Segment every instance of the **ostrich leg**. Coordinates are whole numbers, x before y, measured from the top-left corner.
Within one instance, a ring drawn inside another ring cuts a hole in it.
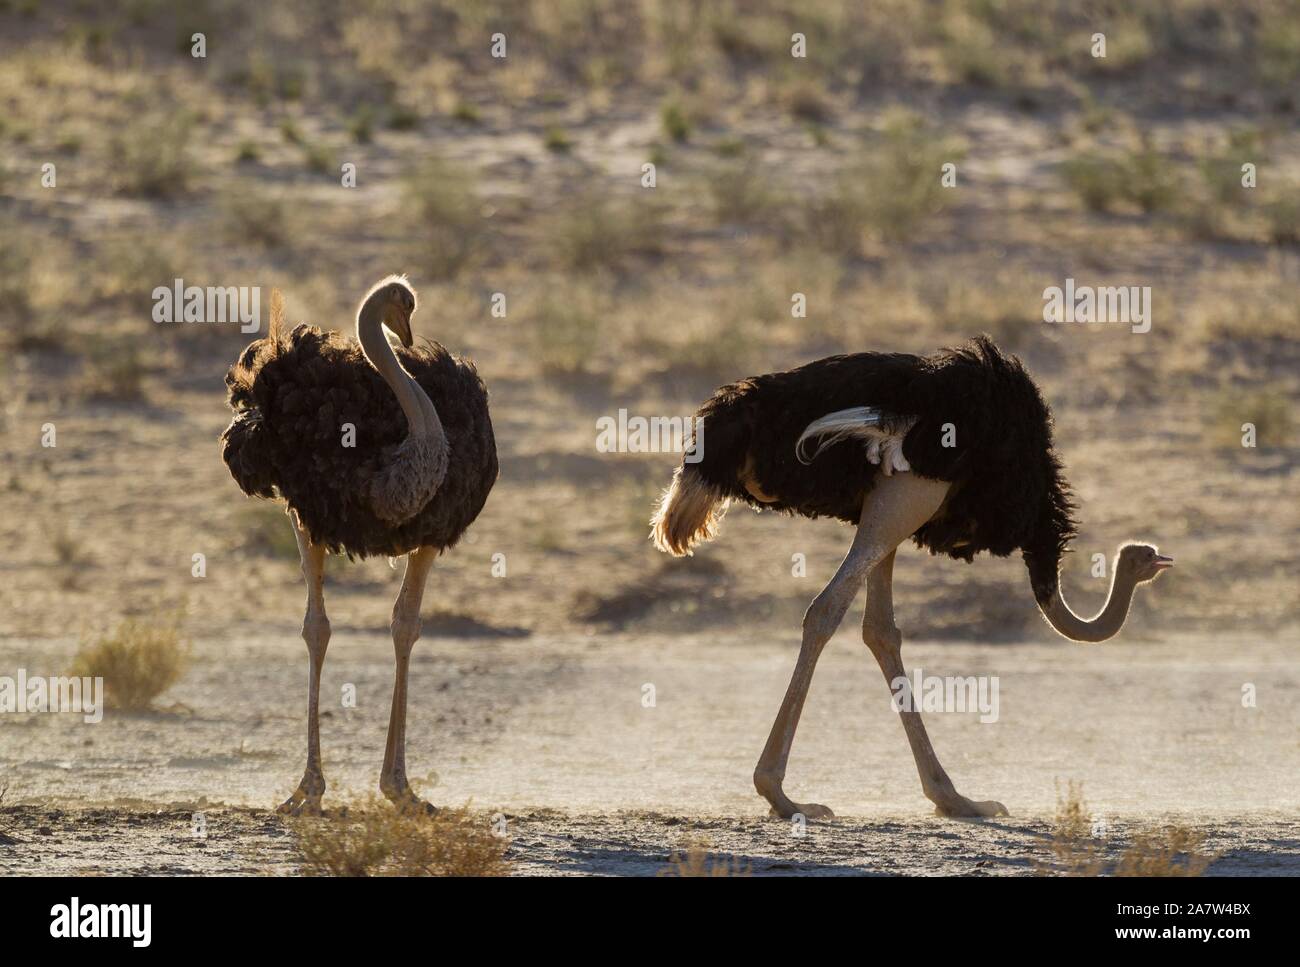
[[[1000,803],[993,801],[976,802],[959,795],[934,752],[919,711],[914,710],[900,710],[900,716],[915,759],[925,796],[935,804],[937,814],[952,817],[985,817],[1008,814],[1006,808]],[[889,684],[906,674],[901,658],[901,633],[895,625],[892,601],[892,571],[895,553],[891,551],[867,576],[867,600],[863,626],[863,640],[872,652]]]
[[[294,815],[319,815],[325,784],[321,763],[319,735],[319,693],[321,672],[330,636],[330,626],[324,609],[323,586],[326,551],[324,547],[312,544],[308,535],[291,512],[301,559],[301,565],[307,588],[307,606],[301,634],[307,645],[309,657],[309,691],[307,733],[307,762],[303,778],[294,793],[278,807],[278,812]]]
[[[395,649],[396,673],[385,754],[380,783],[382,793],[400,808],[414,808],[433,813],[433,807],[413,794],[406,776],[405,757],[405,735],[409,657],[414,644],[420,635],[421,625],[419,614],[427,576],[438,552],[435,548],[423,547],[409,554],[402,586],[392,612],[391,628]]]
[[[833,578],[813,602],[804,616],[802,643],[792,678],[753,776],[757,791],[770,803],[773,813],[786,819],[798,813],[810,818],[832,817],[833,813],[824,805],[794,803],[784,793],[782,787],[791,746],[818,657],[836,629],[870,571],[938,511],[950,485],[907,473],[880,478],[864,501],[857,533],[847,554]]]

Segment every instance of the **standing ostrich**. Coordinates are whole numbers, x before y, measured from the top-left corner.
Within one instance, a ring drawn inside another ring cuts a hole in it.
[[[356,341],[302,323],[285,335],[280,326],[278,299],[273,300],[271,334],[250,344],[225,376],[234,418],[222,435],[222,457],[240,488],[248,495],[285,500],[294,527],[307,586],[306,612],[302,632],[310,656],[306,770],[297,790],[278,809],[292,815],[318,813],[325,784],[321,766],[318,716],[320,675],[331,631],[322,598],[325,554],[409,556],[390,624],[396,655],[396,674],[380,789],[401,808],[433,809],[412,793],[405,769],[405,729],[409,656],[421,628],[419,613],[427,575],[437,554],[453,546],[481,511],[499,472],[486,390],[473,365],[431,342],[414,350],[410,319],[416,308],[416,294],[404,277],[389,276],[370,288],[356,312]],[[385,325],[405,346],[396,355],[383,331]]]
[[[897,546],[910,537],[919,546],[969,562],[981,550],[1002,556],[1021,550],[1041,613],[1057,632],[1075,641],[1098,642],[1116,635],[1125,620],[1136,585],[1150,581],[1174,562],[1146,544],[1126,544],[1119,549],[1106,606],[1090,621],[1076,616],[1062,599],[1057,575],[1061,554],[1076,532],[1069,490],[1053,450],[1051,414],[1038,389],[1017,358],[1005,356],[986,335],[961,348],[927,356],[867,353],[829,357],[790,371],[749,378],[720,388],[697,412],[703,426],[700,462],[679,467],[652,523],[655,546],[675,556],[689,554],[696,543],[712,538],[728,501],[734,499],[807,517],[829,516],[858,526],[851,548],[833,578],[812,603],[804,617],[802,643],[793,676],[754,774],[755,787],[779,816],[832,817],[825,805],[793,803],[782,790],[788,757],[816,661],[864,582],[868,590],[862,636],[889,683],[905,675],[892,602],[892,572]],[[899,711],[926,796],[944,816],[989,816],[1007,814],[1001,803],[972,801],[958,794],[935,754],[918,711]]]

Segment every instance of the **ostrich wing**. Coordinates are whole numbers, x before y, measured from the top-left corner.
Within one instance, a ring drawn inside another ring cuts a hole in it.
[[[449,446],[444,436],[419,435],[408,437],[386,454],[385,463],[370,481],[369,494],[372,509],[377,517],[391,525],[398,525],[418,514],[437,493],[446,476],[449,462]]]
[[[878,408],[864,406],[837,411],[823,416],[806,427],[795,444],[796,458],[805,465],[810,464],[826,448],[838,442],[854,438],[863,440],[867,443],[866,457],[871,464],[881,464],[886,476],[895,471],[909,471],[910,467],[902,452],[903,440],[917,421],[917,417],[894,414]],[[807,455],[806,443],[815,438],[819,441],[811,456]]]

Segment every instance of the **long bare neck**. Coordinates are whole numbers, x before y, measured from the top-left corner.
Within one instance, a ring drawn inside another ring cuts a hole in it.
[[[357,337],[367,358],[391,388],[405,415],[410,436],[442,436],[442,426],[432,402],[421,386],[402,367],[384,333],[379,299],[372,298],[363,303],[358,312],[356,327]]]
[[[1083,642],[1098,642],[1106,640],[1118,633],[1125,621],[1137,583],[1130,577],[1121,578],[1116,557],[1111,586],[1106,603],[1100,612],[1091,619],[1080,618],[1071,610],[1062,597],[1059,582],[1046,604],[1040,605],[1043,615],[1056,631],[1068,639]]]

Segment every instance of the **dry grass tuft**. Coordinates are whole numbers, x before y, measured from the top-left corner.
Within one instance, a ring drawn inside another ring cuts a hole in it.
[[[33,336],[24,329],[33,314],[29,288],[31,257],[17,244],[7,244],[0,249],[0,322],[11,335],[8,342],[20,351],[31,348]],[[16,240],[21,236],[17,222],[6,219],[0,226],[0,230],[8,240]]]
[[[293,525],[289,519],[282,504],[253,497],[240,508],[234,525],[244,533],[243,548],[250,553],[290,561],[297,561],[300,555]]]
[[[752,157],[743,157],[720,166],[705,177],[705,185],[717,222],[721,225],[760,225],[778,220],[784,208],[792,207],[790,201],[775,183],[771,172],[763,170]]]
[[[1104,870],[1104,843],[1093,837],[1093,818],[1083,799],[1082,784],[1072,780],[1068,783],[1064,799],[1058,783],[1057,792],[1057,810],[1050,842],[1053,864],[1038,865],[1038,872],[1045,874],[1054,873],[1067,876],[1099,876]]]
[[[810,206],[808,229],[814,240],[826,250],[848,255],[859,250],[865,235],[889,241],[901,241],[911,238],[926,219],[941,211],[945,198],[940,176],[943,163],[959,161],[964,153],[958,144],[943,137],[915,113],[900,111],[887,118],[881,142],[871,148],[865,161],[842,171],[833,190]]]
[[[420,273],[436,279],[450,279],[482,257],[489,248],[490,238],[474,179],[464,169],[433,156],[405,175],[403,208],[409,221],[415,256],[420,259]]]
[[[1218,854],[1204,852],[1204,833],[1179,824],[1172,824],[1158,830],[1144,831],[1135,835],[1131,843],[1123,852],[1111,872],[1116,877],[1198,877],[1204,874]]]
[[[614,272],[626,269],[630,260],[637,255],[659,256],[664,250],[665,241],[664,212],[648,191],[640,190],[638,194],[613,201],[591,191],[575,197],[564,211],[556,216],[553,232],[556,239],[556,248],[564,267],[582,272],[604,270]]]
[[[73,660],[69,675],[104,679],[106,707],[128,710],[148,709],[154,700],[179,680],[188,659],[188,649],[181,636],[179,628],[180,615],[176,614],[167,620],[141,621],[130,619],[121,622],[111,634],[92,643],[83,644]]]
[[[1122,876],[1197,877],[1203,875],[1219,854],[1204,852],[1204,834],[1182,824],[1170,824],[1161,828],[1136,832],[1113,864],[1108,864],[1105,854],[1108,842],[1097,833],[1091,813],[1083,799],[1081,783],[1069,781],[1064,799],[1057,788],[1057,812],[1050,841],[1053,863],[1036,865],[1039,874],[1073,876]]]
[[[360,877],[381,876],[501,876],[509,874],[510,865],[505,856],[508,841],[492,832],[485,818],[473,816],[467,808],[443,810],[433,816],[396,810],[391,804],[374,797],[336,817],[294,820],[292,826],[303,860],[303,875]]]
[[[138,197],[165,198],[184,194],[191,187],[196,171],[188,149],[193,129],[192,121],[182,110],[147,114],[113,137],[110,143],[111,158],[117,178],[117,189],[124,194]]]
[[[231,241],[237,244],[250,243],[270,249],[281,248],[290,244],[297,235],[293,214],[294,206],[280,195],[257,191],[250,191],[245,187],[222,194],[219,200],[224,228]]]
[[[1066,161],[1061,170],[1066,183],[1079,197],[1087,210],[1095,212],[1106,212],[1128,204],[1147,214],[1171,210],[1186,189],[1178,168],[1159,153],[1149,141],[1143,141],[1138,148],[1107,152],[1088,151]]]
[[[146,379],[149,369],[143,349],[134,342],[117,339],[99,338],[89,342],[82,391],[89,398],[122,403],[137,402],[146,398]]]
[[[601,303],[592,287],[578,283],[563,284],[558,282],[553,286],[547,286],[547,290],[530,314],[533,324],[535,358],[542,372],[549,375],[570,375],[590,371],[602,340],[602,322],[607,310]]]
[[[1254,425],[1256,445],[1260,447],[1280,447],[1288,445],[1292,437],[1291,403],[1285,395],[1269,388],[1250,391],[1225,391],[1220,393],[1210,410],[1206,434],[1215,442],[1224,447],[1242,448],[1243,427],[1247,423]]]
[[[50,539],[57,567],[56,573],[59,587],[65,590],[75,590],[80,586],[81,578],[93,564],[93,560],[84,552],[84,542],[71,534],[65,524],[59,523],[55,527]]]

